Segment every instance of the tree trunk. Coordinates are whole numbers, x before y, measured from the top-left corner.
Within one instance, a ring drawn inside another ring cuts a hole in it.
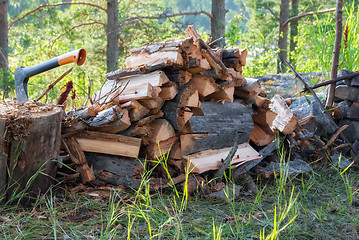
[[[291,57],[295,55],[295,51],[297,44],[297,40],[295,39],[298,34],[298,20],[294,20],[296,21],[291,22],[290,29],[290,52],[291,58],[289,59],[291,64],[295,67],[295,59],[291,59],[293,58]],[[292,0],[291,15],[292,16],[297,16],[298,14],[298,10],[299,0]]]
[[[117,30],[118,24],[118,1],[116,0],[108,0],[107,3],[107,24],[106,28],[107,38],[107,72],[110,72],[118,69],[119,45],[118,42],[118,37],[119,35]]]
[[[339,0],[337,1],[336,12],[336,33],[333,52],[332,61],[332,66],[331,70],[330,79],[334,79],[337,77],[339,61],[339,57],[341,45],[342,33],[342,12],[343,0]],[[327,108],[331,108],[333,104],[333,99],[334,99],[336,83],[332,83],[329,87],[326,102],[326,106]]]
[[[278,56],[279,58],[277,64],[277,71],[278,73],[283,72],[285,72],[286,68],[284,64],[281,61],[281,59],[287,59],[287,51],[288,45],[287,41],[288,29],[286,25],[284,28],[281,27],[285,21],[289,18],[289,0],[281,0],[280,10],[279,29],[279,35],[278,46],[279,52]]]
[[[223,40],[219,42],[219,47],[223,47],[225,42],[224,40],[225,28],[225,17],[226,13],[225,4],[225,0],[212,0],[212,16],[213,16],[211,20],[211,32],[212,40],[215,40],[219,38],[223,37]]]
[[[8,27],[7,12],[8,0],[0,0],[0,76],[3,75],[3,79],[2,82],[6,87],[7,79],[8,59]]]

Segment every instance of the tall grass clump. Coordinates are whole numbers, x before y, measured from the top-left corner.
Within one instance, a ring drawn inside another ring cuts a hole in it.
[[[323,72],[328,80],[331,67],[332,55],[336,31],[335,30],[335,22],[334,13],[329,13],[331,14],[316,15],[314,21],[307,21],[299,26],[298,45],[296,53],[293,57],[297,60],[297,70],[301,72]],[[359,47],[359,14],[353,2],[351,8],[346,8],[343,12],[343,34],[339,62],[339,69],[346,68],[350,70],[357,71],[359,68],[359,54],[357,50]]]

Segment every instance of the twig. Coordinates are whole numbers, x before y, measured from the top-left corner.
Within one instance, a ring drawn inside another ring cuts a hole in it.
[[[49,54],[50,56],[54,45],[58,39],[59,39],[63,36],[75,29],[80,27],[85,26],[91,25],[98,24],[105,26],[106,26],[106,24],[102,22],[98,21],[92,21],[94,22],[89,22],[76,25],[72,27],[68,30],[65,32],[58,35],[53,41],[50,47]]]
[[[344,131],[347,127],[348,129],[349,125],[343,125],[332,137],[323,148],[323,150],[325,150],[331,145],[332,145],[342,131]]]
[[[163,13],[159,15],[155,16],[144,16],[130,17],[124,20],[119,24],[119,28],[115,31],[121,32],[124,25],[132,23],[137,22],[144,19],[162,19],[175,17],[179,16],[192,15],[197,15],[204,14],[208,16],[211,20],[213,18],[212,14],[208,12],[204,11],[198,11],[194,12],[182,12],[171,14],[167,14]],[[108,34],[114,32],[112,31],[110,32],[106,33]]]
[[[73,70],[73,67],[72,67],[65,72],[58,78],[52,83],[48,86],[46,90],[35,100],[36,102],[40,100],[42,98],[52,89],[53,89],[54,86],[68,74]]]
[[[338,126],[334,121],[329,112],[325,109],[320,100],[314,91],[310,86],[304,79],[301,75],[297,73],[293,67],[287,60],[283,59],[281,59],[284,63],[295,75],[304,85],[310,92],[318,103],[321,111],[324,115],[329,121],[332,126],[333,127],[334,127],[336,131],[339,131],[340,128]],[[353,152],[357,160],[359,157],[359,156],[358,152],[354,149],[352,145],[341,131],[339,135],[345,142],[350,143],[349,147]]]
[[[230,163],[238,148],[238,140],[235,140],[234,144],[232,148],[226,158],[222,163],[222,164],[219,169],[215,172],[214,177],[214,178],[218,178],[220,180],[222,179],[224,172],[229,166]]]
[[[353,73],[349,75],[344,76],[335,78],[335,79],[330,80],[316,84],[315,85],[310,87],[310,89],[314,89],[324,86],[334,83],[338,82],[338,81],[346,79],[350,79],[354,78],[354,77],[359,75],[359,71],[354,73]],[[310,90],[306,87],[304,88],[303,88],[301,92],[309,91]]]

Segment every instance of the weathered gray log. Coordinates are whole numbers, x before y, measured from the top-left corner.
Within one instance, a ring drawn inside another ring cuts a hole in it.
[[[251,108],[243,105],[238,102],[228,103],[204,102],[200,104],[205,116],[192,116],[189,121],[191,125],[193,133],[221,133],[226,131],[243,132],[249,132],[253,130],[253,121],[251,116],[252,112]]]
[[[185,108],[188,107],[188,101],[190,97],[194,94],[198,94],[197,90],[195,90],[193,86],[188,84],[179,87],[178,92],[176,96],[173,100],[169,101],[166,101],[162,108],[162,110],[164,114],[164,118],[170,122],[176,131],[181,131],[186,123],[184,117]]]
[[[134,176],[140,177],[143,171],[143,167],[142,162],[136,159],[123,157],[121,156],[117,156],[105,154],[94,153],[86,152],[85,154],[88,164],[93,167],[94,171],[96,174],[101,171],[104,170],[112,173],[122,177],[128,176],[129,177],[136,177]]]
[[[262,157],[259,159],[252,161],[251,161],[240,166],[235,170],[233,175],[234,177],[234,179],[238,179],[240,175],[241,175],[247,172],[257,165],[265,158],[272,154],[277,148],[277,143],[278,142],[274,141],[273,142],[269,144],[258,152]]]
[[[242,133],[244,132],[229,131],[223,131],[220,133],[211,133],[203,135],[204,134],[189,134],[193,137],[194,145],[190,146],[189,145],[186,149],[182,149],[182,154],[185,155],[191,154],[210,149],[220,149],[229,147],[233,146],[236,139],[238,140],[238,144],[241,144],[249,141],[250,136],[249,132]]]

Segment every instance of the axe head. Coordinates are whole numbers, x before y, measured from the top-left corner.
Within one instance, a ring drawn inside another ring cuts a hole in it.
[[[15,69],[15,74],[14,72],[15,78],[15,84],[16,98],[18,103],[21,104],[25,103],[28,99],[27,84],[29,79],[30,78],[26,76],[25,69],[24,67],[19,67]]]

